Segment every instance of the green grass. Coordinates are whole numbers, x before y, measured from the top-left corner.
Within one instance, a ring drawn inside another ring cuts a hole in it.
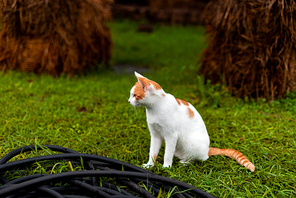
[[[152,172],[188,183],[208,192],[217,197],[296,197],[296,162],[295,158],[296,112],[296,93],[289,93],[287,99],[280,99],[269,104],[261,100],[256,102],[232,97],[224,86],[207,84],[203,85],[203,78],[196,74],[197,61],[203,47],[204,37],[202,27],[184,27],[156,26],[152,34],[136,32],[138,23],[126,21],[108,23],[114,43],[112,64],[127,64],[152,67],[151,72],[146,72],[146,76],[156,81],[168,92],[193,104],[201,114],[206,124],[211,141],[211,146],[222,148],[234,148],[244,153],[256,166],[256,170],[253,174],[229,158],[221,156],[210,157],[207,161],[194,163],[187,167],[178,164],[178,160],[174,159],[173,169],[162,169],[163,155],[163,148]],[[150,135],[146,124],[145,109],[139,108],[135,109],[128,104],[129,90],[136,81],[134,75],[120,75],[107,70],[100,71],[69,78],[64,76],[57,78],[46,75],[38,76],[31,74],[13,71],[6,74],[0,73],[0,106],[1,110],[0,121],[0,155],[3,156],[14,149],[31,144],[51,144],[67,147],[82,152],[106,156],[140,166],[148,160]],[[24,158],[30,156],[25,154],[18,158]]]
[[[195,65],[198,59],[197,55],[199,54],[204,41],[204,35],[203,37],[204,29],[201,27],[193,27],[189,26],[185,28],[177,26],[174,27],[170,26],[161,26],[155,25],[153,34],[147,33],[138,33],[136,23],[128,23],[124,22],[115,25],[111,23],[111,30],[115,43],[114,54],[113,52],[114,57],[113,61],[117,63],[126,64],[136,64],[153,66],[157,68],[172,65],[173,67],[178,66]]]

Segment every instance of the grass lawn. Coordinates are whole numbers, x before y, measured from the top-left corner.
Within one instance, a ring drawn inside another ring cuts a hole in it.
[[[186,167],[178,164],[178,160],[174,158],[173,169],[162,169],[163,155],[163,147],[155,167],[151,169],[152,172],[188,183],[201,189],[217,197],[296,197],[296,163],[295,152],[296,144],[295,140],[296,132],[296,93],[289,93],[287,99],[280,99],[269,104],[261,100],[256,102],[232,97],[223,86],[218,85],[202,84],[203,80],[196,72],[198,56],[203,48],[204,36],[202,27],[178,27],[156,26],[153,33],[140,33],[136,31],[138,23],[126,21],[108,23],[111,30],[114,43],[112,65],[133,65],[150,67],[152,71],[143,74],[149,78],[156,81],[168,92],[179,98],[189,101],[195,106],[205,121],[211,141],[211,147],[228,148],[234,148],[245,154],[256,166],[256,171],[252,173],[229,158],[222,156],[214,156],[203,162],[199,161]],[[1,110],[0,121],[0,157],[19,147],[32,144],[51,144],[67,147],[81,152],[106,156],[140,166],[148,160],[150,137],[146,123],[145,108],[139,108],[135,109],[127,103],[130,89],[137,80],[132,74],[117,74],[111,71],[102,69],[102,70],[70,78],[64,76],[57,78],[46,75],[39,76],[14,71],[7,74],[0,73],[0,106]],[[23,154],[23,158],[29,157]]]

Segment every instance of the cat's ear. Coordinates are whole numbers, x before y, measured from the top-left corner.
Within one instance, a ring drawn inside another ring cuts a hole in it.
[[[140,78],[145,78],[145,77],[135,71],[134,73],[137,78],[142,77]]]
[[[149,84],[147,80],[149,80],[135,71],[135,76],[137,77],[138,81],[143,89],[146,91],[148,88],[150,84]]]
[[[135,71],[135,76],[136,76],[140,85],[145,91],[154,92],[155,90],[159,90],[162,89],[160,85],[159,84],[155,82],[150,80],[136,72]]]

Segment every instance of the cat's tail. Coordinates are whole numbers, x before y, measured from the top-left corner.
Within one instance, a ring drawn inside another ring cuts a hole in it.
[[[252,163],[240,152],[236,150],[232,149],[222,149],[210,147],[209,149],[208,156],[217,155],[225,155],[233,159],[234,159],[240,164],[244,166],[250,170],[252,172],[256,171],[255,170],[255,167],[253,163]]]

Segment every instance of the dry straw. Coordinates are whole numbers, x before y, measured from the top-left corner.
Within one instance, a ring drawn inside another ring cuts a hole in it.
[[[0,33],[0,69],[3,71],[10,69],[18,69],[22,71],[31,71],[40,74],[44,72],[54,75],[58,75],[62,73],[73,75],[82,71],[87,68],[91,67],[95,62],[106,62],[110,59],[111,53],[111,40],[109,30],[103,23],[111,18],[109,6],[110,0],[0,0],[0,16],[2,23],[2,29]]]
[[[222,82],[226,82],[230,91],[241,97],[261,97],[273,100],[276,96],[284,97],[287,91],[291,91],[296,90],[296,4],[294,0],[219,0],[213,0],[208,5],[204,13],[205,19],[206,34],[208,35],[208,46],[203,53],[202,64],[200,71],[207,79],[211,79],[212,83]]]

